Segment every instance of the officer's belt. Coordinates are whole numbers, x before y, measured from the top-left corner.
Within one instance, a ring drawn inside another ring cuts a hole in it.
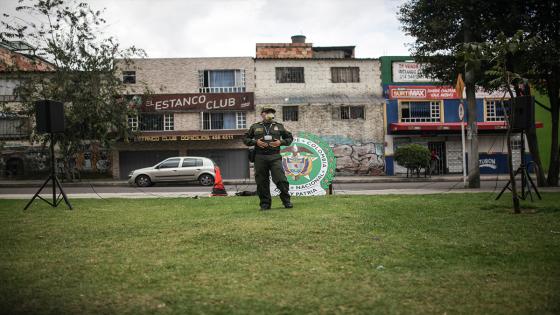
[[[280,152],[280,150],[268,151],[264,151],[256,150],[255,154],[256,153],[258,155],[268,155],[279,154]]]

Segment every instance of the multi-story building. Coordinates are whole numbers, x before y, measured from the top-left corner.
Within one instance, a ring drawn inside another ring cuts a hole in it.
[[[346,175],[357,174],[366,174],[375,175],[384,174],[383,141],[383,100],[380,78],[380,60],[367,58],[354,58],[355,46],[314,47],[312,43],[306,43],[305,36],[298,35],[292,37],[292,43],[257,43],[255,65],[256,84],[255,91],[257,114],[263,106],[272,107],[277,111],[276,118],[295,134],[300,130],[316,134],[330,144],[337,157],[337,173]]]
[[[461,122],[458,111],[461,95],[457,95],[454,87],[441,85],[422,75],[422,65],[413,61],[411,57],[403,56],[381,56],[383,90],[386,98],[385,111],[385,123],[386,163],[387,175],[406,173],[406,169],[393,161],[393,153],[399,146],[415,143],[426,146],[437,154],[438,158],[436,174],[461,173],[463,169],[461,130]],[[508,173],[506,137],[507,126],[505,122],[504,109],[508,106],[503,93],[489,93],[479,90],[476,94],[480,170],[481,174]],[[518,133],[513,139],[513,159],[515,168],[521,163],[521,138]],[[464,109],[465,121],[468,114],[467,105]],[[538,122],[536,127],[543,127]]]
[[[116,144],[113,151],[113,177],[125,179],[131,170],[152,165],[170,156],[200,156],[212,158],[221,167],[224,178],[248,178],[249,172],[247,150],[242,141],[243,136],[248,127],[254,120],[254,63],[252,57],[224,58],[162,58],[134,59],[130,62],[121,62],[122,80],[127,85],[128,95],[132,102],[140,106],[139,116],[129,117],[129,127],[136,131],[134,139],[130,142],[123,141]]]
[[[0,42],[0,177],[15,178],[48,170],[48,154],[41,146],[30,141],[30,137],[32,130],[32,120],[25,114],[15,90],[23,81],[32,76],[45,75],[54,70],[54,66],[46,61],[34,55],[32,46],[20,41]]]

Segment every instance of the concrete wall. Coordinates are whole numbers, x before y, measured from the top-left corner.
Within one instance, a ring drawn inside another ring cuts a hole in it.
[[[122,70],[136,71],[136,80],[137,84],[130,84],[128,89],[130,93],[143,93],[143,83],[155,94],[178,93],[199,93],[199,70],[217,70],[222,69],[226,70],[241,69],[245,69],[246,92],[253,92],[254,84],[254,63],[252,57],[218,57],[214,58],[159,58],[133,59],[131,64],[127,65],[121,62],[119,66]]]
[[[255,65],[256,83],[255,92],[256,98],[265,97],[313,96],[322,95],[334,95],[338,94],[351,96],[360,95],[375,95],[381,97],[382,93],[381,80],[380,65],[378,60],[368,59],[348,59],[316,60],[311,59],[293,60],[255,59]],[[360,67],[360,82],[356,83],[332,83],[331,78],[331,67]],[[305,83],[276,83],[276,67],[304,67],[304,71]]]

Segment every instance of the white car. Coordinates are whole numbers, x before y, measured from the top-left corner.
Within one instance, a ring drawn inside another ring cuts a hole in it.
[[[203,157],[172,157],[164,160],[154,166],[139,169],[132,171],[129,175],[128,184],[135,184],[140,187],[147,187],[160,182],[175,182],[198,181],[201,185],[208,186],[213,185],[215,176],[215,164],[211,159]]]

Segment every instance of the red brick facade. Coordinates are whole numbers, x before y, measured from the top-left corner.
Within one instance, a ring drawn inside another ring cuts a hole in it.
[[[311,59],[313,56],[312,43],[257,43],[256,46],[256,58],[269,59]]]

